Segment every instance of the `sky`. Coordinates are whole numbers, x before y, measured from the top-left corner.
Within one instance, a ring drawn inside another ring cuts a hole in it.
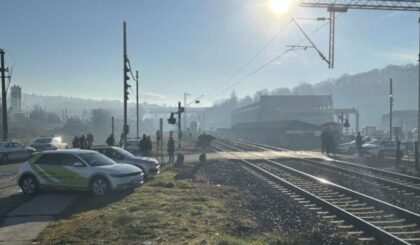
[[[337,17],[336,32],[335,69],[330,69],[314,50],[288,52],[256,73],[253,72],[286,50],[286,45],[308,44],[295,25],[290,22],[290,16],[294,16],[325,56],[328,50],[328,26],[313,32],[326,22],[298,19],[328,16],[327,10],[298,7],[298,0],[294,2],[289,12],[279,15],[270,8],[267,0],[71,0],[0,0],[2,13],[0,17],[0,48],[6,49],[6,63],[13,68],[13,84],[21,85],[24,92],[45,95],[58,95],[97,99],[122,100],[123,93],[122,22],[127,21],[128,54],[133,70],[138,70],[140,75],[140,101],[171,105],[182,99],[185,92],[191,94],[189,100],[203,95],[201,104],[209,105],[214,101],[228,96],[233,90],[241,97],[265,88],[292,87],[302,82],[315,83],[331,77],[338,77],[346,73],[352,74],[385,67],[390,64],[407,64],[416,62],[419,44],[418,13],[404,12],[352,10]],[[252,62],[233,78],[231,77],[272,38],[273,40]],[[134,89],[130,96],[130,102],[135,101]],[[129,81],[135,89],[134,80]]]

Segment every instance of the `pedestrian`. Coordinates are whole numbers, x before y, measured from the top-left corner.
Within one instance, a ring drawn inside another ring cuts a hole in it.
[[[360,133],[361,132],[357,132],[357,137],[356,135],[355,141],[357,152],[361,157],[363,153],[362,152],[362,144],[363,142],[362,137]]]
[[[148,157],[152,156],[152,152],[153,144],[150,136],[147,136],[146,145],[147,152],[147,156],[150,156]]]
[[[142,138],[139,143],[140,153],[141,151],[142,156],[147,156],[147,138],[145,134],[143,134]]]
[[[111,133],[111,134],[107,139],[106,141],[107,145],[112,146],[114,146],[115,142],[114,134]]]
[[[87,141],[85,135],[82,135],[80,138],[80,148],[83,149],[87,149]]]
[[[79,148],[80,146],[80,140],[78,136],[75,136],[72,141],[72,144],[73,148]]]
[[[328,153],[327,152],[327,142],[328,134],[326,130],[322,130],[321,137],[320,135],[321,139],[321,148],[322,154]]]
[[[169,163],[173,163],[174,161],[175,144],[174,138],[171,136],[173,135],[171,135],[168,141],[167,145],[167,149],[169,157]]]
[[[87,148],[90,149],[91,149],[91,148],[93,144],[94,139],[93,134],[89,133],[87,135]]]

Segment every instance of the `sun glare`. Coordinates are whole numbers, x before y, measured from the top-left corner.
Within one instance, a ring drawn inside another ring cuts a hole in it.
[[[292,1],[294,0],[269,0],[269,7],[276,15],[280,15],[284,14],[289,11],[290,7],[291,9]]]

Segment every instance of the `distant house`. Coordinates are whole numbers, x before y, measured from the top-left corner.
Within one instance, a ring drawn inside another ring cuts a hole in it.
[[[261,96],[260,101],[234,110],[231,115],[231,127],[241,123],[258,122],[293,121],[291,120],[296,120],[316,125],[321,125],[327,122],[332,122],[334,119],[334,115],[333,104],[331,95],[277,95],[273,96]]]
[[[260,122],[241,123],[234,125],[230,130],[226,130],[222,133],[230,137],[240,138],[246,140],[257,142],[290,149],[312,149],[319,148],[320,142],[321,127],[317,125],[295,120],[288,120],[284,121]]]

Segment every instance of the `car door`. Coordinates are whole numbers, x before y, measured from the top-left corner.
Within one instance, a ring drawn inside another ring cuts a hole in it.
[[[62,171],[62,166],[60,162],[60,154],[54,153],[49,153],[43,155],[36,160],[33,164],[33,169],[37,174],[41,178],[46,182],[48,186],[57,187],[65,187],[63,180]]]
[[[12,142],[6,142],[4,145],[5,149],[5,153],[6,152],[9,159],[10,160],[15,160],[19,158],[19,151]]]
[[[30,155],[28,151],[26,151],[25,146],[19,143],[15,142],[11,142],[12,145],[15,153],[16,159],[21,159],[29,157],[29,155]]]
[[[61,173],[60,173],[62,180],[63,184],[68,188],[77,189],[84,189],[88,188],[88,178],[89,180],[88,166],[79,158],[72,154],[66,154],[62,153],[60,157],[60,162],[62,166]]]

